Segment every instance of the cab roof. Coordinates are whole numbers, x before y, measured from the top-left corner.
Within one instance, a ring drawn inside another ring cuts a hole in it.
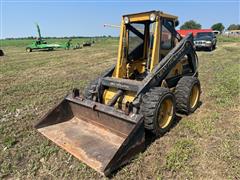
[[[147,16],[145,15],[149,16],[151,16],[149,15],[153,13],[157,16],[159,16],[163,17],[177,20],[178,18],[178,16],[176,16],[169,14],[163,12],[158,10],[152,10],[154,11],[150,11],[138,13],[128,14],[122,16],[125,17],[130,17],[128,18],[135,17]]]

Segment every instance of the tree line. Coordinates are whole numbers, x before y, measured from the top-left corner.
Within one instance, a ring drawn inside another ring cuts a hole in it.
[[[113,36],[107,35],[109,36],[103,35],[101,36],[95,36],[91,37],[83,36],[71,36],[55,37],[41,37],[44,39],[74,39],[89,38],[109,38]],[[26,39],[32,40],[38,38],[34,36],[29,36],[27,37],[15,37],[17,38],[12,37],[4,38],[7,40],[28,40]]]
[[[192,29],[201,29],[202,27],[203,26],[199,23],[193,20],[188,20],[190,21],[187,21],[181,26],[180,27],[181,30]],[[105,35],[101,36],[89,37],[79,36],[75,36],[65,37],[67,36],[61,37],[43,37],[43,39],[71,39],[88,38],[103,38],[112,37],[109,35],[107,36]],[[225,27],[222,22],[221,24],[220,22],[212,25],[211,28],[212,30],[216,30],[222,32],[225,28]],[[35,39],[38,37],[30,36],[29,37],[25,37],[13,38],[14,37],[8,38],[4,38],[7,40],[22,40],[31,39]],[[240,24],[230,24],[227,30],[240,30]]]
[[[201,24],[193,20],[188,20],[190,21],[187,21],[181,26],[180,27],[181,30],[188,29],[200,29],[202,28]],[[216,30],[221,32],[225,29],[225,25],[224,27],[223,23],[219,22],[220,23],[216,23],[211,26],[212,31],[213,30]],[[240,24],[230,24],[228,28],[226,29],[229,30],[240,30]]]

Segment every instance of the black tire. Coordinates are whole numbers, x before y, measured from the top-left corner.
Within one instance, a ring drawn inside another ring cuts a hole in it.
[[[94,97],[93,92],[96,92],[96,89],[98,85],[98,82],[104,77],[108,75],[110,75],[111,71],[112,73],[114,69],[113,67],[111,68],[110,68],[105,71],[94,80],[89,83],[85,88],[83,95],[86,99],[101,102],[101,98],[99,99],[97,98],[100,98],[95,96]],[[102,85],[99,89],[98,95],[101,95],[102,94],[104,90],[103,86]]]
[[[154,134],[157,136],[162,135],[168,131],[171,127],[174,121],[175,115],[175,111],[176,103],[174,95],[168,88],[158,87],[154,87],[148,92],[143,96],[141,105],[140,110],[144,117],[144,122],[145,128],[149,130]],[[172,105],[169,113],[166,114],[171,114],[165,125],[161,127],[160,123],[162,123],[158,120],[162,120],[159,113],[161,113],[161,108],[166,100],[168,101],[168,100],[172,102]]]
[[[86,87],[84,91],[84,94],[83,94],[86,99],[90,100],[94,100],[94,97],[93,92],[95,92],[99,81],[101,77],[97,77],[97,78],[89,83]]]
[[[213,45],[208,48],[209,51],[213,51]]]
[[[30,48],[26,48],[26,52],[29,52],[27,53],[32,52],[32,49]]]
[[[180,79],[176,87],[175,93],[176,101],[176,108],[177,112],[187,114],[187,115],[194,112],[198,107],[199,105],[200,96],[201,92],[201,88],[199,79],[197,77],[185,76]],[[193,92],[198,90],[198,94],[197,92],[193,94]],[[196,93],[197,93],[196,98],[195,95]]]
[[[0,56],[4,56],[4,54],[3,50],[0,49]]]
[[[214,44],[213,47],[214,51],[216,48],[216,44]]]

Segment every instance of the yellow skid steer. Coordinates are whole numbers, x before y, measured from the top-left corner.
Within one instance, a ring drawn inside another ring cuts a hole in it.
[[[88,85],[83,93],[80,93],[78,89],[74,89],[71,94],[67,95],[63,100],[40,120],[35,125],[38,131],[48,138],[83,162],[102,174],[108,175],[126,163],[137,154],[145,149],[145,130],[149,131],[157,136],[162,135],[170,129],[174,121],[176,112],[188,114],[193,113],[198,106],[201,90],[197,72],[198,60],[193,45],[193,36],[190,34],[183,38],[178,34],[175,28],[178,24],[177,17],[158,11],[152,11],[143,13],[123,15],[122,19],[117,64],[108,70]]]

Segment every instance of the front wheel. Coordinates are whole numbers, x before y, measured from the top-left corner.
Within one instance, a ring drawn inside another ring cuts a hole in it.
[[[144,117],[144,124],[146,129],[150,130],[153,134],[158,135],[156,136],[162,135],[168,131],[169,131],[174,121],[175,115],[175,99],[174,95],[168,88],[156,87],[154,88],[153,88],[143,96],[142,103],[140,109]]]
[[[209,51],[213,51],[213,45],[211,45],[208,49]]]
[[[214,44],[213,47],[213,49],[216,49],[216,44]]]

